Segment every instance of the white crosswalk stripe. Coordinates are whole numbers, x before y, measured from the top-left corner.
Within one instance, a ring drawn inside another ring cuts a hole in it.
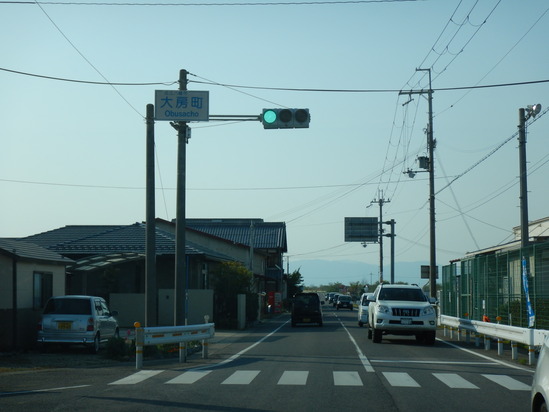
[[[177,377],[172,379],[167,382],[169,384],[190,384],[194,383],[205,376],[212,372],[211,370],[206,370],[202,371],[189,371],[182,374]]]
[[[506,375],[493,375],[483,374],[484,377],[510,390],[530,391],[531,387],[523,383]]]
[[[354,371],[348,371],[350,372],[342,371],[333,371],[334,386],[363,386],[363,383],[360,377],[358,372]]]
[[[308,377],[309,371],[285,371],[282,375],[277,384],[280,385],[305,385]]]
[[[402,372],[383,372],[384,376],[391,385],[395,387],[421,387],[409,374]]]
[[[452,389],[468,389],[479,390],[481,385],[478,381],[474,384],[457,373],[433,373],[431,374],[443,384]],[[394,387],[421,388],[421,384],[409,374],[405,372],[381,372],[388,384]],[[258,370],[237,370],[223,380],[219,379],[216,383],[226,385],[250,385],[262,371]],[[523,382],[506,375],[483,374],[479,375],[509,390],[516,391],[529,391],[531,387]],[[180,384],[187,385],[194,384],[208,375],[215,374],[216,370],[188,370],[165,382],[169,384]],[[281,386],[302,386],[307,385],[310,371],[284,371],[275,383]],[[332,371],[334,386],[365,386],[358,371]],[[163,372],[163,370],[143,370],[111,383],[109,385],[136,385]]]
[[[434,376],[449,387],[455,389],[479,389],[479,387],[466,380],[457,374],[451,373],[433,373]]]
[[[222,384],[235,385],[245,385],[250,384],[253,380],[261,371],[255,370],[242,370],[235,372],[230,376],[222,382]]]

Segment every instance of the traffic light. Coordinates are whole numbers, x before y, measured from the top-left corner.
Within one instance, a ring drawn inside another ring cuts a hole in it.
[[[273,109],[263,109],[261,120],[265,129],[297,128],[308,128],[309,126],[310,118],[309,109],[286,109],[277,108]]]

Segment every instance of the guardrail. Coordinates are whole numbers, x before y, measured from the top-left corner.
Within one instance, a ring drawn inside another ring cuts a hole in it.
[[[469,342],[471,333],[475,334],[476,345],[479,346],[480,336],[484,336],[484,343],[486,351],[490,349],[491,338],[497,338],[499,355],[503,355],[503,341],[511,341],[512,357],[514,360],[518,359],[518,343],[528,345],[529,363],[532,366],[535,362],[535,348],[542,345],[547,336],[549,336],[549,331],[535,329],[523,328],[495,323],[452,317],[444,315],[439,315],[439,324],[445,326],[444,331],[446,337],[448,327],[452,338],[453,330],[457,331],[459,340],[461,335],[461,331],[465,329],[466,335],[466,341]]]
[[[148,327],[142,328],[139,322],[135,322],[136,350],[136,369],[141,369],[143,365],[143,350],[144,346],[175,343],[179,343],[179,362],[185,362],[187,355],[186,343],[191,341],[202,340],[202,358],[208,358],[208,344],[207,340],[213,338],[215,333],[215,323],[209,323],[185,326],[161,327]]]

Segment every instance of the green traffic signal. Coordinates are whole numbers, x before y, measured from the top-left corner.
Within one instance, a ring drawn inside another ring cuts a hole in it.
[[[308,128],[309,126],[310,118],[309,109],[289,109],[275,108],[273,109],[263,109],[261,120],[265,129],[276,129],[299,128]]]

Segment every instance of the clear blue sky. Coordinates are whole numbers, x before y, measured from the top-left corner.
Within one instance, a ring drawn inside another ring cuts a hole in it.
[[[440,266],[469,252],[512,240],[512,227],[520,225],[517,140],[518,108],[537,103],[549,108],[549,83],[458,90],[454,88],[549,80],[549,10],[547,1],[465,1],[290,2],[286,5],[251,0],[246,2],[162,2],[169,5],[121,5],[127,1],[97,5],[0,2],[0,116],[0,193],[0,237],[21,237],[73,224],[129,224],[145,220],[145,106],[154,102],[154,90],[176,89],[180,68],[190,71],[188,89],[210,91],[210,114],[258,115],[264,107],[307,107],[311,114],[310,129],[265,131],[259,122],[195,123],[187,151],[187,217],[254,218],[287,222],[290,262],[299,260],[306,283],[350,282],[363,279],[316,278],[306,265],[307,259],[349,260],[378,265],[378,247],[344,242],[344,217],[380,215],[375,199],[391,200],[383,207],[383,220],[396,219],[396,262],[429,261],[428,173],[419,173],[411,180],[403,171],[419,168],[415,158],[426,155],[427,97],[414,94],[412,103],[397,91],[428,88],[426,75],[415,68],[432,68],[436,176],[437,260]],[[528,128],[529,210],[530,221],[548,216],[549,118],[542,113]],[[177,135],[167,122],[156,122],[157,216],[167,220],[175,217]],[[11,72],[6,70],[78,81],[61,81]],[[126,83],[131,85],[86,84],[79,81]]]

